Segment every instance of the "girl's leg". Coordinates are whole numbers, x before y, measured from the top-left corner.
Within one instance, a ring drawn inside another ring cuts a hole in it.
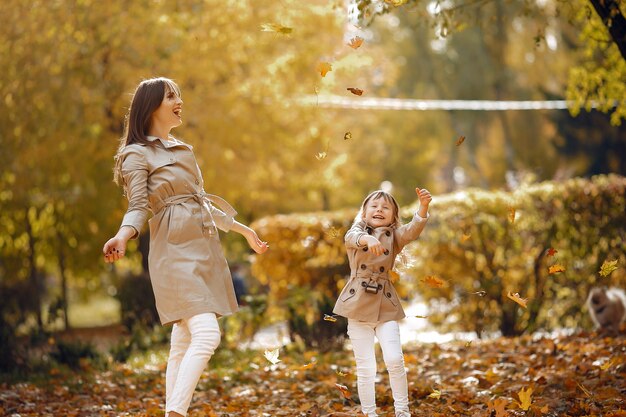
[[[379,324],[376,328],[376,334],[383,353],[384,361],[388,371],[391,388],[394,400],[394,405],[396,416],[401,417],[410,417],[408,402],[408,388],[406,371],[404,365],[404,360],[400,338],[399,327],[397,321],[390,321]]]
[[[361,322],[350,319],[348,321],[348,335],[351,341],[356,362],[357,384],[358,393],[361,404],[362,413],[369,417],[376,416],[375,391],[376,363],[374,345],[374,324]]]
[[[166,371],[166,410],[168,410],[169,403],[170,404],[181,362],[188,348],[191,341],[191,336],[187,327],[186,321],[181,320],[173,325],[171,336],[171,344]]]
[[[175,412],[185,416],[189,406],[195,389],[200,377],[208,362],[220,342],[221,336],[220,331],[215,313],[203,313],[182,321],[185,323],[190,335],[191,341],[181,361],[171,394],[166,407],[166,413]]]

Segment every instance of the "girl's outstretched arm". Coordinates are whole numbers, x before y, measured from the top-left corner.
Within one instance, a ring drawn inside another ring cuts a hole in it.
[[[267,243],[261,240],[253,229],[235,220],[232,225],[231,230],[236,232],[244,236],[250,246],[256,253],[261,254],[267,251],[269,247]]]

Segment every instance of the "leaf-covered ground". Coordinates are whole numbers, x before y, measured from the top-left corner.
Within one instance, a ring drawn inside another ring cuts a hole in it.
[[[579,333],[553,338],[534,336],[507,339],[503,338],[481,342],[414,346],[405,346],[405,359],[409,374],[410,405],[414,416],[626,416],[626,338],[601,336],[594,333]],[[210,416],[359,416],[352,355],[349,350],[321,355],[311,352],[303,354],[281,350],[279,363],[271,365],[261,352],[232,352],[222,349],[212,361],[212,368],[203,374],[189,413],[191,417]],[[107,371],[99,371],[84,362],[82,371],[54,370],[42,380],[0,385],[0,416],[163,416],[165,350],[152,355],[155,365],[110,365]],[[379,381],[376,385],[380,416],[393,416],[393,407],[384,365],[379,361]],[[344,394],[335,384],[345,385],[349,391]]]

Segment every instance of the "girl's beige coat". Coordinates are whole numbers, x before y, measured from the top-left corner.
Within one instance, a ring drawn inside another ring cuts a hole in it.
[[[366,225],[364,221],[356,222],[346,234],[345,241],[351,272],[350,278],[340,294],[333,311],[336,314],[352,319],[368,322],[380,322],[403,319],[405,315],[396,291],[389,278],[389,272],[393,267],[395,259],[405,245],[414,240],[420,235],[427,221],[416,213],[410,223],[397,227],[380,227],[373,229]],[[385,249],[385,254],[378,256],[373,255],[366,246],[361,246],[357,244],[359,237],[365,234],[369,234],[374,236],[381,242]],[[380,288],[376,294],[365,291],[368,284]]]
[[[216,227],[227,232],[231,228],[236,211],[219,197],[206,194],[203,189],[202,175],[195,159],[191,146],[179,141],[148,137],[153,146],[134,144],[125,147],[120,156],[122,160],[122,174],[129,205],[121,226],[132,226],[139,233],[151,211],[154,216],[149,220],[150,236],[149,270],[157,308],[161,323],[167,324],[202,313],[215,312],[218,316],[232,314],[238,308],[228,264],[223,254]],[[215,208],[212,203],[217,204],[222,210]]]

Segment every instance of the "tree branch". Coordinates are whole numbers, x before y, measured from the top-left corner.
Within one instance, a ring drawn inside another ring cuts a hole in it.
[[[607,28],[612,39],[617,46],[624,60],[626,60],[626,20],[619,7],[618,1],[614,0],[589,0],[598,15],[601,19],[603,23]]]

